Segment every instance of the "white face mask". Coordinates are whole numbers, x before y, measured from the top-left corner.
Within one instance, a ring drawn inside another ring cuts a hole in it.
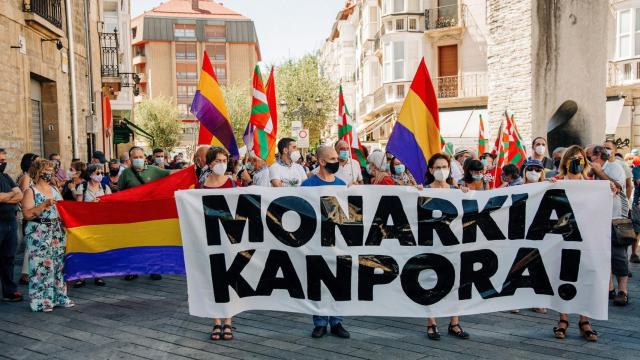
[[[545,154],[545,149],[547,148],[543,145],[537,145],[534,150],[536,154],[540,156]]]
[[[445,180],[449,177],[450,171],[447,167],[447,169],[438,169],[433,172],[433,175],[436,181],[447,181]]]
[[[529,182],[538,182],[542,173],[543,172],[527,171],[526,173],[526,177]]]
[[[213,166],[212,171],[217,175],[221,176],[225,174],[227,168],[227,164],[225,163],[218,163]]]
[[[290,159],[291,157],[292,162],[296,163],[301,157],[301,155],[299,151],[295,151],[290,154]]]

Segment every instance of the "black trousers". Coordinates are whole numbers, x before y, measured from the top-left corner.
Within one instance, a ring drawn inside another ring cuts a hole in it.
[[[3,297],[9,296],[17,291],[17,286],[14,280],[14,270],[15,256],[17,248],[17,223],[15,218],[10,220],[0,220],[0,280],[2,287],[2,293]]]

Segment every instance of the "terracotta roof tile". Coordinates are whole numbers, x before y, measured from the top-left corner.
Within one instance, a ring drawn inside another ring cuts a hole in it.
[[[214,1],[208,0],[199,0],[199,5],[200,11],[193,10],[191,5],[192,1],[190,0],[171,0],[162,3],[158,6],[144,13],[143,16],[147,15],[173,17],[208,18],[219,18],[230,19],[247,20],[250,19]]]

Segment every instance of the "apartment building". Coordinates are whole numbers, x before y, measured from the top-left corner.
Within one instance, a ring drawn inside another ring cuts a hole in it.
[[[321,70],[335,81],[342,81],[346,99],[356,116],[360,136],[364,143],[374,148],[385,146],[419,63],[424,58],[434,83],[440,108],[441,130],[444,137],[455,145],[472,145],[477,139],[479,116],[487,117],[486,1],[482,0],[359,0],[348,2],[338,14],[330,36],[321,50]]]
[[[186,150],[194,145],[197,126],[195,119],[189,112],[190,106],[197,87],[203,52],[206,50],[212,62],[218,80],[221,85],[232,83],[250,83],[254,66],[261,58],[258,40],[254,24],[252,20],[214,1],[196,0],[169,0],[131,20],[134,72],[139,76],[140,90],[133,102],[138,102],[146,97],[165,96],[173,98],[182,115],[183,134],[177,151]]]
[[[8,172],[14,175],[18,172],[19,159],[23,153],[30,152],[45,156],[51,153],[61,153],[65,167],[73,157],[87,160],[92,149],[102,147],[102,128],[99,121],[101,108],[95,99],[100,99],[100,51],[98,47],[89,45],[99,43],[98,29],[100,5],[98,0],[75,1],[65,0],[17,0],[0,2],[0,43],[3,49],[0,53],[0,114],[0,146],[8,150],[10,162]]]

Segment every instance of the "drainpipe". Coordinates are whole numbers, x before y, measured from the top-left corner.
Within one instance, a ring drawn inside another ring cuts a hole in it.
[[[72,141],[72,154],[73,158],[78,158],[78,133],[77,100],[77,91],[75,83],[76,74],[75,59],[75,47],[73,35],[73,21],[71,0],[65,0],[65,7],[67,27],[68,49],[69,64],[70,68],[69,75],[70,81],[71,103],[70,105],[72,121],[71,125]]]
[[[89,115],[92,116],[95,114],[95,101],[94,96],[93,77],[93,73],[92,50],[90,38],[90,25],[89,10],[87,0],[83,0],[84,13],[85,35],[85,48],[88,68],[87,87],[89,89],[88,100],[88,107],[90,111]],[[105,148],[105,144],[104,131],[102,132],[103,144],[103,151],[106,155]],[[92,154],[95,149],[91,148],[88,152]],[[88,142],[93,148],[93,141]]]

